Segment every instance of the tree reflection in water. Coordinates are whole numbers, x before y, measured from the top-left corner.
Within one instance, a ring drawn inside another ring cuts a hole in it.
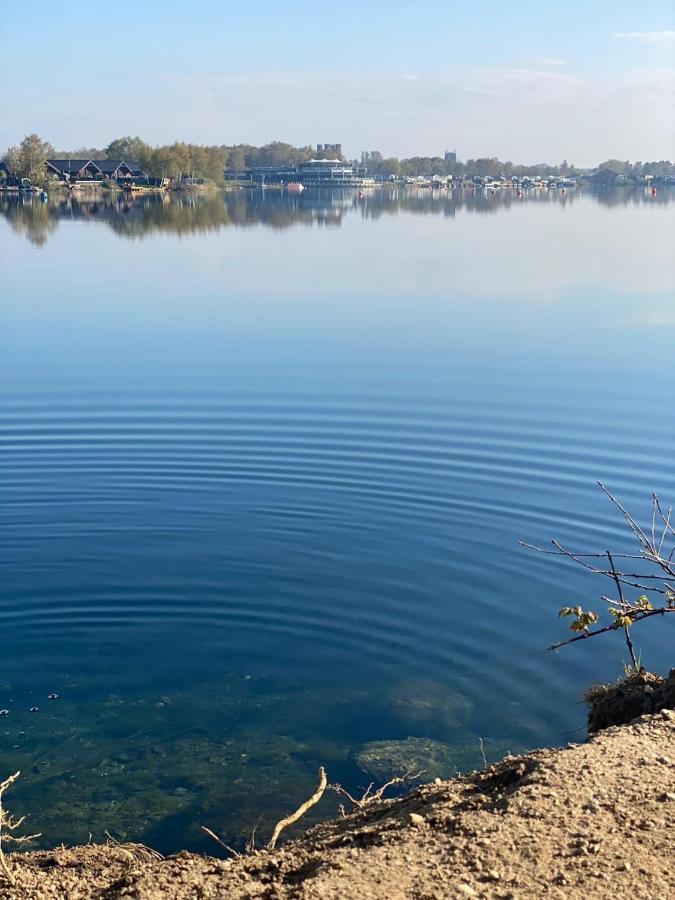
[[[435,215],[453,218],[459,213],[497,214],[509,210],[513,205],[527,203],[568,205],[577,201],[581,192],[577,190],[530,190],[521,195],[513,189],[492,191],[467,189],[437,190],[385,186],[365,193],[353,189],[307,190],[299,194],[276,190],[260,191],[241,190],[215,194],[155,194],[133,197],[121,194],[102,194],[97,196],[53,195],[45,202],[34,196],[0,196],[0,212],[16,233],[24,234],[36,246],[44,245],[61,220],[93,221],[107,224],[121,237],[140,239],[157,232],[184,235],[216,232],[227,227],[247,227],[259,225],[275,229],[284,229],[299,225],[322,227],[339,227],[346,216],[353,215],[374,219],[404,211],[412,214]],[[584,190],[583,195],[592,197],[603,206],[622,206],[672,202],[675,192],[665,189],[655,196],[640,188],[616,188],[601,191]]]

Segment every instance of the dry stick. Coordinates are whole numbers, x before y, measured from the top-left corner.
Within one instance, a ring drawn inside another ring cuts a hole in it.
[[[217,843],[226,850],[231,853],[237,858],[241,858],[241,854],[225,843],[217,834],[207,827],[201,824],[201,829],[210,837]]]
[[[19,770],[12,776],[10,776],[0,784],[0,867],[11,884],[15,884],[15,879],[8,867],[6,861],[2,847],[2,826],[4,822],[5,816],[2,806],[2,796],[4,792],[20,775]]]
[[[607,549],[606,553],[610,563],[611,571],[619,593],[619,597],[622,607],[622,612],[625,613],[627,606],[624,596],[620,580],[616,572],[611,552]],[[635,654],[630,634],[630,629],[628,625],[624,625],[625,638],[634,669],[636,673],[640,670],[638,664]]]
[[[252,830],[251,834],[246,844],[246,849],[247,853],[251,853],[255,852],[256,836],[257,829],[260,824],[262,820],[262,814],[258,819]]]
[[[479,737],[479,741],[484,767],[487,768],[488,766],[488,762],[482,737]]]
[[[324,768],[320,766],[319,773],[319,784],[315,793],[292,814],[278,822],[268,844],[268,849],[274,849],[279,836],[283,830],[296,822],[313,806],[320,800],[327,786],[327,776]]]
[[[340,796],[344,796],[358,809],[374,801],[382,800],[384,794],[390,787],[419,779],[425,773],[425,769],[415,773],[407,772],[402,776],[396,776],[384,784],[374,792],[372,790],[374,782],[370,784],[360,799],[355,798],[339,784],[332,784],[328,787],[333,790]]]
[[[12,832],[19,828],[27,818],[23,816],[16,820],[5,812],[2,805],[2,798],[5,791],[17,780],[20,775],[20,770],[0,783],[0,867],[11,884],[15,885],[15,879],[7,864],[2,847],[2,830],[3,825],[7,831]],[[41,836],[41,834],[36,834],[17,837],[10,833],[6,836],[6,840],[16,843],[27,843]]]

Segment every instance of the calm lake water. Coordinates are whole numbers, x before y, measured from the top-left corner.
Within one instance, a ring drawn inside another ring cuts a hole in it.
[[[590,681],[618,677],[627,653],[618,635],[548,653],[547,646],[568,633],[556,610],[609,589],[572,566],[522,549],[517,539],[599,550],[628,547],[623,524],[594,484],[599,477],[646,519],[652,490],[675,502],[674,194],[623,190],[606,194],[545,192],[503,196],[382,194],[225,195],[187,201],[0,202],[1,343],[0,368],[0,622],[4,636],[0,680],[0,772],[23,770],[13,809],[29,812],[46,845],[114,836],[145,841],[165,851],[186,847],[217,852],[198,829],[204,822],[236,845],[262,817],[261,836],[312,791],[318,766],[354,790],[421,758],[431,777],[480,765],[479,736],[489,755],[582,739],[585,711],[578,698]],[[635,629],[647,666],[665,671],[673,662],[674,622]]]

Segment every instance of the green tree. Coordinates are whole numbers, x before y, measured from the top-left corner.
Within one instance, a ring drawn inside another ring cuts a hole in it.
[[[13,176],[18,176],[21,166],[21,153],[19,147],[15,145],[8,148],[8,149],[3,157],[3,161]]]
[[[34,133],[25,137],[18,148],[17,169],[14,173],[20,177],[27,177],[36,182],[45,178],[45,162],[46,158],[53,155],[54,151],[53,146]]]
[[[129,162],[142,162],[147,160],[151,151],[150,146],[138,136],[135,137],[128,136],[115,139],[106,147],[105,152],[108,159],[119,159]]]
[[[228,159],[228,169],[235,174],[239,174],[245,170],[246,166],[246,157],[242,148],[236,147],[230,153]]]

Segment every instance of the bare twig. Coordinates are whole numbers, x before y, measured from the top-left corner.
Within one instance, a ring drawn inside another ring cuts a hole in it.
[[[201,829],[210,837],[223,848],[237,858],[241,858],[242,854],[235,850],[224,842],[218,835],[206,826],[200,825]]]
[[[279,821],[275,827],[271,838],[268,844],[268,849],[274,849],[279,836],[284,829],[292,825],[300,819],[310,808],[318,803],[326,789],[327,785],[327,778],[325,769],[320,766],[319,773],[319,784],[314,794],[293,813],[287,817]]]
[[[257,821],[252,830],[249,838],[246,843],[246,852],[250,854],[255,852],[256,846],[256,835],[257,829],[260,824],[262,820],[262,816],[260,816]]]
[[[485,750],[484,742],[482,738],[483,737],[479,737],[479,743],[484,766],[486,769],[488,766],[488,762]]]
[[[0,868],[11,884],[15,884],[15,879],[7,864],[2,845],[3,841],[18,844],[24,844],[39,838],[41,834],[18,836],[12,833],[24,823],[26,816],[15,819],[4,810],[3,801],[4,792],[20,777],[20,771],[18,771],[0,783]]]
[[[339,795],[347,799],[355,808],[359,809],[373,802],[381,800],[388,789],[397,785],[407,783],[419,779],[424,773],[424,769],[416,773],[405,772],[403,776],[398,776],[391,779],[373,792],[374,782],[369,785],[362,796],[358,799],[353,796],[339,784],[332,784],[328,787]]]

